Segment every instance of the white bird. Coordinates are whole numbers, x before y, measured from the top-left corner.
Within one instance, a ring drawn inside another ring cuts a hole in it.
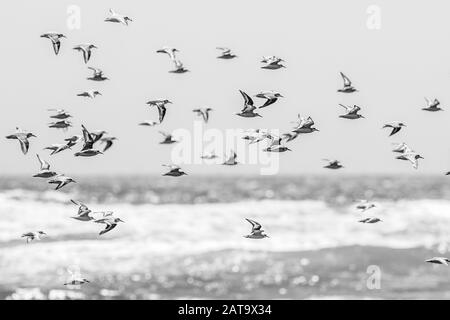
[[[64,120],[68,118],[72,117],[70,114],[63,109],[46,109],[49,111],[53,111],[57,113],[55,114],[50,116],[50,118],[61,120]]]
[[[80,273],[78,272],[74,272],[70,270],[68,270],[71,276],[69,281],[68,282],[63,284],[65,286],[78,286],[86,283],[90,283],[90,281],[82,277]]]
[[[285,68],[285,66],[280,63],[285,61],[284,60],[275,56],[270,56],[272,57],[263,57],[262,61],[261,62],[266,64],[260,68],[274,70],[282,68]]]
[[[209,112],[213,110],[213,109],[208,107],[206,108],[202,108],[194,109],[193,112],[195,112],[197,115],[202,117],[205,123],[208,123],[209,117]]]
[[[73,143],[69,141],[65,144],[52,144],[51,146],[43,148],[45,149],[43,150],[49,150],[53,151],[49,154],[52,155],[53,155],[68,149],[72,149],[70,148],[76,143]]]
[[[293,151],[285,146],[281,145],[282,138],[274,136],[271,137],[271,142],[269,146],[267,148],[263,149],[263,151],[268,152],[280,152]]]
[[[94,220],[95,223],[99,223],[104,224],[106,225],[105,229],[100,231],[99,235],[102,235],[110,231],[116,227],[119,222],[125,223],[124,222],[124,221],[119,218],[115,218],[111,215],[98,219]]]
[[[244,99],[244,107],[241,111],[240,113],[236,113],[236,115],[238,115],[242,117],[263,117],[257,113],[256,113],[253,111],[257,109],[256,108],[254,105],[254,103],[250,96],[249,96],[244,92],[241,90],[239,90],[239,91]]]
[[[41,240],[44,235],[48,235],[45,232],[41,231],[38,231],[34,232],[30,232],[26,233],[21,236],[22,237],[26,238],[26,242],[28,243],[34,240]]]
[[[87,90],[89,91],[85,91],[81,93],[77,94],[77,96],[83,97],[87,97],[93,99],[98,95],[103,95],[97,90]]]
[[[396,145],[392,151],[392,152],[399,153],[409,153],[414,151],[405,143],[403,142],[401,143]]]
[[[443,111],[443,109],[439,107],[440,103],[438,99],[435,99],[432,101],[425,97],[426,103],[427,103],[427,107],[421,109],[423,110],[433,112],[439,111]]]
[[[405,152],[400,155],[396,157],[396,159],[408,161],[412,163],[414,169],[418,169],[418,164],[419,166],[418,160],[420,159],[424,159],[421,155],[413,151],[408,151],[410,152]]]
[[[322,160],[328,162],[328,165],[324,166],[324,168],[331,169],[339,169],[343,168],[343,165],[339,162],[341,161],[335,160],[324,159]]]
[[[65,120],[62,120],[54,122],[48,124],[49,126],[49,128],[53,128],[62,129],[65,131],[67,131],[68,128],[72,126],[72,123],[69,121]]]
[[[70,177],[68,177],[63,174],[58,174],[58,175],[54,177],[49,180],[48,181],[49,184],[57,184],[55,190],[58,190],[70,183],[72,183],[70,182],[76,183],[76,181]]]
[[[273,91],[263,91],[255,95],[255,97],[266,99],[265,103],[261,106],[258,108],[264,108],[276,102],[279,98],[283,98],[283,94],[282,96],[279,92]]]
[[[104,154],[101,151],[93,149],[94,144],[96,141],[93,137],[91,133],[86,129],[84,125],[80,125],[82,126],[83,137],[84,143],[82,148],[80,152],[75,153],[74,156],[79,157],[77,156],[90,157],[95,156],[99,154]]]
[[[246,218],[245,218],[252,226],[251,234],[243,236],[246,238],[253,239],[258,239],[269,238],[264,232],[261,225],[257,222],[253,220]]]
[[[190,71],[184,67],[182,62],[180,60],[176,59],[175,59],[173,60],[172,60],[175,66],[175,69],[168,71],[171,73],[184,73]]]
[[[232,51],[228,48],[224,47],[218,47],[215,49],[217,49],[222,51],[220,56],[216,57],[222,59],[232,59],[236,57],[238,57],[234,54],[230,52]]]
[[[425,260],[425,262],[436,264],[441,264],[447,266],[449,265],[450,259],[445,257],[433,257],[433,258]]]
[[[241,139],[248,140],[251,142],[249,144],[257,143],[266,139],[272,139],[272,135],[266,130],[260,129],[248,129],[250,130],[246,130],[244,135]]]
[[[27,153],[29,149],[29,141],[28,139],[32,137],[36,137],[33,133],[29,132],[23,130],[18,127],[16,127],[16,132],[13,134],[6,136],[7,139],[15,139],[19,141],[23,154],[27,154]]]
[[[167,133],[163,131],[159,131],[160,134],[164,136],[164,140],[159,143],[162,144],[171,144],[179,142],[173,138],[172,134]]]
[[[179,166],[175,165],[171,165],[163,164],[162,166],[168,167],[170,170],[166,173],[162,175],[164,176],[168,176],[177,177],[185,175],[187,175],[187,173],[183,172]]]
[[[179,52],[179,50],[175,48],[171,47],[169,47],[165,46],[155,52],[159,53],[163,53],[168,54],[171,60],[176,60],[176,52]]]
[[[229,157],[223,164],[223,165],[234,166],[232,165],[236,165],[239,163],[236,161],[237,155],[232,149]]]
[[[302,134],[311,133],[315,131],[319,131],[318,129],[314,128],[313,127],[313,126],[315,123],[313,119],[310,116],[306,118],[305,117],[301,117],[299,113],[298,116],[297,128],[296,126],[292,131],[292,132]]]
[[[71,202],[79,207],[78,210],[77,216],[71,218],[81,221],[90,221],[94,219],[90,214],[92,211],[84,204],[71,199]]]
[[[82,44],[75,46],[73,49],[80,52],[81,51],[83,55],[84,62],[87,64],[90,59],[91,55],[92,49],[98,49],[98,47],[92,44]]]
[[[373,203],[369,202],[366,200],[361,200],[357,206],[356,205],[356,209],[361,210],[359,211],[364,212],[371,209],[376,207],[377,206]]]
[[[116,13],[113,9],[109,9],[110,15],[110,16],[105,19],[105,22],[109,22],[118,23],[128,26],[128,22],[130,21],[130,22],[134,21],[132,19],[126,16]]]
[[[58,54],[60,50],[61,43],[60,39],[62,38],[66,38],[65,34],[53,32],[49,32],[47,33],[43,34],[39,37],[50,39],[51,40],[55,55],[59,55]]]
[[[338,89],[338,92],[347,93],[351,93],[357,91],[352,85],[350,79],[341,72],[340,73],[340,74],[343,80],[344,84],[344,85],[342,89]]]
[[[89,67],[87,68],[93,71],[93,75],[92,76],[87,78],[88,80],[97,81],[102,81],[109,80],[109,78],[108,78],[103,75],[103,71],[101,69],[92,67]]]
[[[35,155],[37,156],[39,163],[40,161],[40,170],[37,174],[33,175],[33,177],[44,178],[50,178],[57,175],[57,173],[53,171],[50,170],[50,165],[47,161],[43,160],[42,160],[38,154]]]
[[[141,126],[150,126],[150,127],[160,124],[160,123],[155,121],[149,120],[145,120],[145,121],[138,124]]]
[[[355,105],[353,107],[344,105],[342,104],[338,104],[342,107],[345,108],[347,113],[343,115],[340,115],[339,117],[347,119],[353,119],[351,120],[362,118],[364,118],[365,117],[357,113],[362,109],[359,106]]]
[[[376,217],[369,217],[358,221],[358,222],[363,223],[367,223],[372,224],[380,222],[382,222],[382,220]]]
[[[159,122],[162,123],[166,114],[166,105],[168,104],[172,104],[172,102],[166,99],[164,100],[152,100],[147,102],[147,103],[150,107],[152,106],[157,107],[159,115]]]
[[[399,132],[402,128],[407,126],[402,122],[398,121],[395,121],[390,123],[385,124],[382,128],[392,128],[392,130],[389,136],[391,136]]]

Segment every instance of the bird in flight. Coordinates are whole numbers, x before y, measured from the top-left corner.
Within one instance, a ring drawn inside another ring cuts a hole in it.
[[[92,49],[98,49],[98,47],[92,44],[82,44],[75,46],[73,49],[77,51],[82,52],[83,56],[83,61],[84,59],[85,64],[87,64],[91,57]]]
[[[133,20],[127,16],[122,15],[115,12],[113,9],[109,9],[110,16],[105,19],[105,22],[109,22],[118,23],[128,26],[128,22],[132,22]]]
[[[244,99],[244,107],[241,111],[240,113],[236,113],[236,115],[238,115],[242,117],[263,117],[257,113],[254,112],[255,109],[256,111],[256,106],[255,108],[254,103],[250,96],[243,91],[241,90],[239,90],[239,91]]]
[[[232,59],[238,56],[232,53],[230,49],[225,47],[217,47],[216,49],[220,50],[221,51],[221,55],[216,58],[223,59]]]
[[[338,104],[342,107],[346,109],[346,114],[338,116],[342,118],[354,120],[355,119],[363,118],[365,117],[357,113],[362,109],[359,106],[355,105],[353,107],[351,106],[347,106],[342,104]]]
[[[252,226],[251,234],[243,236],[246,238],[253,239],[258,239],[269,238],[269,236],[265,234],[263,229],[262,228],[261,224],[253,220],[246,218],[245,218]]]
[[[43,236],[47,235],[45,232],[41,231],[38,231],[34,232],[29,232],[22,235],[22,237],[26,238],[26,242],[28,243],[34,240],[40,240],[44,237]]]
[[[21,149],[23,154],[26,155],[29,149],[29,141],[28,139],[32,137],[36,137],[33,133],[29,132],[23,130],[18,127],[16,127],[16,132],[13,134],[6,136],[7,139],[15,139],[19,141]]]
[[[196,116],[201,116],[203,119],[204,123],[208,123],[209,117],[209,112],[213,110],[212,108],[206,107],[207,108],[202,108],[194,109],[193,112],[194,112],[198,115]]]
[[[263,91],[259,93],[254,96],[262,99],[266,99],[265,103],[261,106],[258,108],[264,108],[276,102],[279,98],[283,98],[283,94],[282,96],[279,92],[273,91]]]
[[[435,99],[432,101],[425,97],[426,102],[428,107],[422,108],[422,110],[431,112],[442,111],[443,111],[443,109],[439,107],[440,103],[438,99]]]
[[[161,165],[169,168],[169,172],[163,174],[163,176],[179,177],[180,176],[187,175],[187,173],[183,172],[179,166],[175,165],[162,164],[164,165]]]
[[[37,174],[33,175],[33,177],[44,178],[50,178],[55,176],[58,174],[55,172],[50,170],[50,165],[47,161],[43,160],[40,158],[39,154],[36,154],[38,160],[40,164],[40,170]]]
[[[338,88],[338,92],[347,93],[351,93],[357,91],[352,85],[352,83],[348,77],[341,72],[340,73],[340,74],[343,80],[344,84],[343,88],[339,89]]]
[[[392,128],[391,132],[389,136],[395,135],[397,133],[403,128],[401,127],[406,127],[406,126],[403,122],[397,121],[396,121],[389,123],[385,124],[382,128]]]
[[[66,38],[65,34],[53,32],[49,32],[47,33],[43,34],[39,37],[50,39],[52,43],[53,48],[55,55],[58,55],[61,45],[61,38]]]
[[[147,102],[146,105],[147,103],[150,107],[152,106],[157,107],[159,115],[159,121],[161,124],[165,117],[167,109],[166,110],[166,105],[168,104],[172,104],[172,102],[166,99],[164,100],[152,100]]]

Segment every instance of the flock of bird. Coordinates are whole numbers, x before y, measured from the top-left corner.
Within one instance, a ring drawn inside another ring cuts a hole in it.
[[[54,144],[44,149],[51,151],[50,156],[71,148],[82,142],[81,150],[73,154],[77,157],[92,157],[102,154],[112,147],[116,137],[108,136],[106,130],[90,131],[81,124],[82,134],[66,138],[62,144]],[[248,129],[241,139],[248,140],[251,145],[268,139],[269,145],[262,151],[269,152],[281,152],[292,151],[285,144],[295,139],[300,135],[313,133],[320,130],[314,127],[315,123],[311,116],[303,117],[299,114],[295,126],[290,132],[277,136],[268,130],[258,129]],[[275,91],[264,91],[257,93],[254,97],[265,101],[260,106],[256,106],[254,100],[246,92],[239,90],[243,100],[243,109],[235,115],[246,118],[263,117],[257,112],[274,104],[284,96],[280,93]],[[105,234],[115,228],[119,222],[125,222],[111,212],[93,212],[84,204],[75,200],[71,200],[78,208],[78,214],[71,218],[85,222],[92,222],[105,225],[104,229],[100,231],[99,235]],[[47,179],[48,184],[56,184],[56,191],[76,181],[70,177],[56,172],[50,169],[50,164],[37,155],[40,166],[40,171],[32,177]],[[396,159],[408,161],[417,169],[419,159],[424,159],[421,155],[413,150],[405,142],[396,145],[392,151],[397,154]],[[66,111],[62,109],[49,109],[53,114],[49,116],[54,122],[49,123],[49,128],[66,130],[73,125],[69,120],[72,116]],[[160,124],[164,121],[170,100],[169,99],[147,101],[147,106],[158,109],[158,121],[148,120],[138,124],[152,127]],[[172,47],[163,47],[155,52],[166,54],[175,66],[171,73],[184,73],[189,71],[177,57],[179,50]],[[30,144],[29,139],[37,137],[33,133],[16,127],[16,132],[5,138],[18,140],[23,154],[27,154]],[[275,70],[286,67],[282,64],[284,60],[276,56],[266,56],[261,59],[262,69]],[[359,113],[362,107],[339,104],[346,112],[338,117],[350,120],[357,120],[365,117]],[[40,36],[50,40],[55,54],[59,53],[62,40],[67,38],[63,33],[49,32]],[[260,223],[250,219],[246,219],[252,226],[251,233],[243,237],[251,239],[263,239],[269,237],[264,232]],[[85,64],[89,62],[94,49],[99,49],[93,43],[75,45],[73,49],[81,53]],[[105,22],[117,23],[127,26],[133,20],[110,9],[110,16],[106,18]],[[341,93],[350,94],[358,91],[347,76],[341,72],[343,87],[337,90]],[[178,165],[170,164],[162,164],[170,169],[164,176],[179,177],[187,174]],[[393,136],[406,126],[403,122],[396,121],[384,124],[383,128],[391,129],[389,136]],[[88,66],[93,74],[86,80],[95,81],[104,81],[109,80],[100,69]],[[194,113],[208,124],[212,107],[193,109]],[[426,106],[423,110],[429,112],[443,111],[437,99],[431,100],[426,99]],[[43,231],[27,232],[21,236],[28,242],[40,239],[47,234]],[[230,49],[223,47],[216,47],[222,53],[216,58],[223,59],[233,59],[238,57]],[[339,160],[329,159],[322,159],[328,163],[323,168],[336,170],[344,167]],[[364,213],[377,205],[363,199],[356,208]],[[224,161],[223,165],[233,166],[238,164],[236,152],[232,151]],[[159,131],[164,137],[160,144],[170,144],[178,142],[170,133]],[[93,99],[102,93],[97,90],[89,90],[78,94],[78,96]],[[449,259],[444,257],[434,257],[426,262],[448,265]],[[83,284],[90,281],[80,277],[72,277],[73,279],[65,285]],[[358,221],[371,224],[383,221],[376,217],[368,217]],[[215,152],[201,155],[201,159],[214,159],[218,157]],[[96,147],[98,143],[104,143],[102,151]],[[450,175],[450,171],[445,174]]]

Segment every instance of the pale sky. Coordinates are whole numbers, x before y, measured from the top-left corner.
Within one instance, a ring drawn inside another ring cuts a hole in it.
[[[49,161],[55,170],[72,176],[95,173],[101,174],[164,173],[160,164],[170,162],[171,146],[159,145],[161,137],[157,130],[191,129],[196,118],[191,109],[205,106],[213,108],[207,128],[272,128],[288,132],[298,113],[312,116],[320,132],[302,136],[288,144],[294,152],[281,154],[280,173],[331,173],[323,167],[322,157],[340,159],[347,168],[331,174],[364,173],[441,174],[450,169],[450,36],[449,3],[445,1],[414,2],[410,1],[283,1],[239,0],[219,1],[206,0],[138,1],[9,1],[3,1],[1,78],[2,112],[0,119],[1,135],[6,136],[14,131],[15,125],[30,130],[39,137],[31,140],[29,155],[23,156],[17,141],[1,139],[0,174],[32,174],[38,169],[37,152]],[[74,134],[81,134],[81,122],[90,130],[103,129],[120,139],[105,155],[91,158],[76,158],[72,155],[80,148],[50,157],[42,148]],[[244,105],[238,89],[253,95],[262,90],[277,90],[286,97],[260,112],[263,118],[241,118],[235,115]],[[102,69],[111,80],[100,84],[85,79],[91,75],[80,54],[72,49],[76,44],[91,42],[98,46],[88,65]],[[258,166],[241,165],[237,167],[185,165],[185,170],[191,174],[259,173]],[[417,171],[408,163],[396,160],[391,152],[392,142],[406,142],[424,157]],[[74,127],[67,132],[47,128],[50,118],[47,108],[63,108],[73,114]],[[157,111],[148,107],[146,101],[159,98],[173,101],[161,126],[150,128],[137,126],[140,121],[157,118]],[[184,74],[167,73],[174,67],[168,57],[154,52],[164,45],[178,47],[180,59],[191,72]],[[352,121],[338,118],[342,111],[338,103],[360,105],[365,119]],[[277,55],[285,60],[286,70],[262,70],[260,60],[264,55]],[[369,5],[378,5],[381,10],[381,30],[369,30],[366,25]],[[55,57],[50,41],[38,37],[49,30],[65,33],[59,55]],[[81,10],[81,29],[69,30],[67,26],[67,7],[77,4]],[[134,20],[128,27],[103,21],[110,7]],[[420,109],[425,106],[424,96],[440,99],[444,112],[430,114]],[[381,130],[382,124],[399,119],[409,125],[396,135],[388,138],[389,130]],[[343,84],[338,71],[343,71],[360,91],[353,94],[336,93]],[[216,46],[228,46],[239,56],[232,60],[218,60]],[[81,98],[75,94],[91,88],[100,90],[104,95],[92,100]]]

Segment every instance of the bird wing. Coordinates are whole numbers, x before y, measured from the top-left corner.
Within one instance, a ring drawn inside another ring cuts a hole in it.
[[[157,106],[159,114],[159,122],[161,123],[163,120],[165,116],[166,112],[166,107],[162,104],[157,104]]]
[[[103,142],[106,143],[105,148],[104,146],[103,152],[107,151],[113,144],[113,141],[110,139],[102,139]]]
[[[99,235],[102,235],[112,230],[113,229],[118,225],[114,223],[115,224],[108,223],[107,224],[104,230],[100,231]]]
[[[83,147],[81,151],[88,150],[88,149],[92,149],[94,142],[94,140],[92,136],[86,128],[82,124],[82,130],[84,139],[84,143]]]
[[[17,137],[18,141],[19,140],[22,152],[24,153],[22,154],[27,154],[29,147],[29,142],[27,138],[25,137]]]
[[[245,102],[244,102],[246,106],[249,105],[249,106],[253,106],[254,103],[250,96],[241,90],[239,90],[239,91],[243,97]]]
[[[257,222],[253,220],[246,218],[245,218],[252,226],[252,232],[257,231],[259,231],[261,229],[261,225]]]
[[[268,106],[274,103],[279,99],[276,98],[271,98],[267,99],[265,103],[261,106],[258,108],[263,108]]]
[[[350,79],[341,72],[340,73],[340,74],[344,82],[344,86],[346,87],[351,86],[351,82]]]
[[[39,161],[41,165],[41,170],[49,170],[50,168],[50,164],[46,161],[41,159],[39,155],[37,154],[36,154]]]
[[[61,43],[59,39],[54,37],[49,38],[51,39],[53,48],[56,55],[58,55],[60,49]]]

